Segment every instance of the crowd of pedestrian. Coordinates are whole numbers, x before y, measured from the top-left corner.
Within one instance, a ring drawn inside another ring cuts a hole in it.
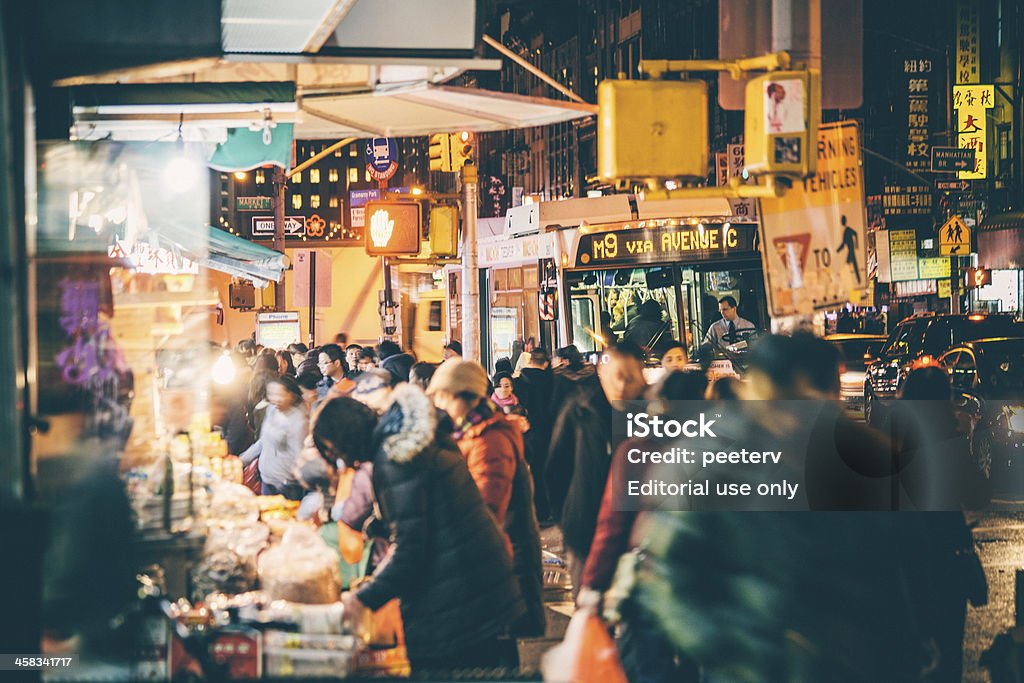
[[[984,483],[974,481],[951,411],[948,378],[933,368],[914,371],[905,384],[906,398],[929,397],[929,416],[910,403],[894,411],[891,433],[882,434],[844,416],[839,401],[840,356],[826,341],[798,333],[791,337],[768,335],[753,346],[745,379],[725,378],[709,383],[703,372],[688,369],[686,348],[671,342],[660,348],[665,375],[652,387],[645,380],[646,349],[628,338],[608,347],[595,367],[572,345],[549,352],[536,346],[515,359],[498,359],[492,375],[451,342],[440,365],[419,361],[389,340],[372,347],[331,343],[311,350],[298,343],[280,352],[239,343],[239,366],[251,368],[238,404],[222,411],[230,445],[247,466],[257,462],[262,491],[299,499],[321,481],[319,514],[367,535],[375,548],[369,579],[344,598],[352,613],[400,600],[408,652],[415,672],[517,664],[515,638],[544,634],[540,527],[558,525],[579,607],[605,611],[616,634],[621,662],[630,681],[809,680],[959,680],[965,604],[985,600],[962,509],[984,502]],[[730,401],[740,412],[743,438],[787,439],[785,428],[799,418],[786,407],[800,399],[820,402],[806,465],[806,504],[813,510],[834,510],[835,515],[703,511],[695,504],[686,512],[632,512],[616,509],[613,485],[628,449],[659,446],[612,432],[625,401],[643,401],[656,413],[674,402]],[[890,514],[894,508],[935,509],[950,510],[930,516]],[[355,472],[342,497],[333,484],[347,470]],[[943,458],[944,479],[927,474],[938,453]]]

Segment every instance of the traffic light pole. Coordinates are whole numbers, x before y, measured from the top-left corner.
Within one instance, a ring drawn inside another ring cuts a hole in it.
[[[477,167],[471,163],[466,163],[462,168],[463,197],[462,208],[463,251],[462,258],[462,334],[463,356],[469,360],[480,360],[481,345],[479,295],[479,275],[477,245],[478,181]]]

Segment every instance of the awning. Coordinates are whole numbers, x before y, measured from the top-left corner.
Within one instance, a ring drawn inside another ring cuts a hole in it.
[[[160,225],[154,232],[161,246],[181,253],[203,266],[253,281],[255,286],[265,287],[271,282],[280,282],[290,261],[285,255],[228,233],[212,226],[192,227],[175,223],[168,222]]]
[[[332,89],[297,92],[298,111],[288,111],[282,102],[272,102],[262,86],[253,92],[243,84],[196,84],[194,93],[182,84],[168,84],[169,92],[160,98],[158,85],[149,85],[135,99],[133,85],[86,89],[87,104],[80,104],[76,93],[73,111],[75,118],[74,134],[78,139],[93,140],[109,137],[120,140],[173,140],[180,126],[186,140],[224,141],[228,128],[258,128],[268,120],[278,123],[294,121],[296,139],[339,139],[349,137],[406,137],[461,130],[487,132],[556,124],[597,114],[597,106],[472,88],[438,85],[420,81],[412,85],[364,87],[355,92]],[[222,99],[219,103],[208,100],[219,87]],[[105,96],[111,101],[102,103],[96,99]],[[178,106],[166,104],[177,97]]]
[[[345,137],[391,136],[398,137],[428,135],[433,133],[462,130],[484,132],[548,125],[596,115],[597,106],[477,89],[422,83],[411,87],[381,88],[364,94],[330,95],[304,95],[300,101],[302,117],[297,126],[296,136],[301,139],[325,139]]]
[[[978,244],[979,264],[989,269],[1009,269],[1024,268],[1024,211],[1019,211],[992,215],[985,218],[978,231]]]

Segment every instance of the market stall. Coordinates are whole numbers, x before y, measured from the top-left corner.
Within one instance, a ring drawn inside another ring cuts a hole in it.
[[[49,427],[34,440],[37,482],[44,499],[58,503],[49,564],[47,626],[58,647],[81,648],[82,634],[113,628],[129,639],[129,679],[168,680],[190,671],[224,668],[232,677],[345,677],[358,673],[407,674],[408,662],[395,629],[386,627],[390,608],[372,623],[350,623],[340,600],[347,583],[335,525],[324,525],[323,500],[333,501],[330,483],[320,484],[322,499],[299,517],[299,503],[279,495],[258,495],[243,484],[243,465],[218,428],[225,403],[248,387],[248,368],[210,340],[222,303],[206,281],[209,267],[257,279],[278,280],[288,261],[282,255],[210,228],[205,184],[180,183],[180,148],[173,143],[142,145],[100,142],[58,144],[41,149],[40,217],[36,258],[39,422]],[[136,575],[142,580],[144,601],[133,595]]]

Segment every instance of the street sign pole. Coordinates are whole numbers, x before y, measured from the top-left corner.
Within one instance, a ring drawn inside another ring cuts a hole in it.
[[[315,348],[315,329],[316,323],[315,319],[316,311],[316,251],[311,249],[309,253],[309,322],[308,326],[309,334],[309,348]]]
[[[283,169],[275,165],[273,177],[274,234],[273,249],[281,254],[285,254],[285,195],[287,180]],[[286,311],[285,291],[282,272],[282,281],[275,283],[275,311]]]
[[[467,162],[462,168],[463,198],[462,206],[463,210],[462,224],[463,229],[462,284],[462,341],[464,357],[469,360],[480,360],[481,348],[479,297],[479,276],[477,246],[477,224],[478,178],[476,165]]]
[[[950,313],[955,314],[960,314],[959,295],[959,289],[958,287],[960,275],[960,270],[959,266],[960,256],[952,256],[950,266]]]

